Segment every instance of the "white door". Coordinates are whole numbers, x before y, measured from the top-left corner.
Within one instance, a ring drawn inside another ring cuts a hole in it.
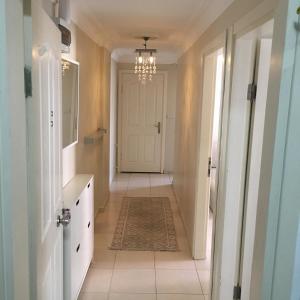
[[[210,174],[210,208],[213,214],[216,212],[217,191],[218,181],[219,158],[220,128],[221,114],[223,95],[223,83],[224,71],[223,73],[224,65],[224,59],[223,48],[217,52],[216,65],[216,72],[214,101],[213,118],[212,132],[211,149]]]
[[[57,217],[61,212],[62,207],[61,154],[61,80],[60,31],[42,8],[43,0],[32,0],[32,52],[32,84],[33,94],[27,105],[28,121],[28,156],[29,190],[31,205],[31,210],[34,236],[31,263],[36,265],[34,274],[31,274],[34,282],[34,298],[41,300],[63,300],[63,227],[56,224]]]
[[[145,84],[141,84],[135,74],[123,73],[121,80],[121,99],[120,103],[121,107],[121,147],[120,172],[162,172],[162,149],[164,98],[165,76],[162,74],[156,74],[151,82],[150,81]]]
[[[208,172],[208,166],[211,154],[212,138],[213,113],[214,107],[215,90],[216,70],[216,52],[204,57],[204,71],[203,82],[202,105],[199,150],[200,150],[198,168],[198,175],[197,179],[198,183],[197,190],[197,206],[195,212],[195,219],[196,223],[195,227],[194,250],[194,259],[206,259],[207,228],[209,209],[210,185],[210,175]]]
[[[227,163],[226,182],[226,189],[224,202],[225,206],[223,231],[222,264],[220,273],[221,281],[219,295],[225,299],[233,299],[233,286],[239,282],[238,275],[240,251],[241,221],[242,211],[241,199],[243,198],[245,177],[245,163],[247,156],[248,137],[250,118],[250,103],[247,99],[248,84],[253,82],[256,48],[256,40],[243,38],[236,40],[231,93],[227,149],[226,159]]]
[[[251,278],[257,209],[257,202],[259,185],[264,126],[270,64],[272,39],[268,38],[261,38],[261,36],[270,36],[273,27],[268,23],[265,27],[261,27],[236,40],[235,53],[233,69],[232,90],[229,124],[229,129],[227,155],[227,166],[225,205],[225,215],[223,239],[221,281],[220,294],[225,298],[232,299],[233,287],[235,287],[236,296],[244,300],[249,299]],[[254,86],[258,87],[255,94]]]
[[[241,273],[242,299],[246,300],[250,299],[250,284],[251,280],[255,233],[256,218],[257,212],[257,204],[259,188],[260,175],[262,152],[265,115],[267,96],[272,45],[272,39],[263,39],[260,41],[257,79],[257,92],[256,99],[254,103],[254,110],[252,132],[250,150],[249,167],[247,184],[245,210],[246,208],[244,223],[243,243],[242,258]]]

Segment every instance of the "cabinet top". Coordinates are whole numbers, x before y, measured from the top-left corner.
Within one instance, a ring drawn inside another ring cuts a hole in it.
[[[94,176],[90,174],[79,174],[74,177],[63,189],[63,198],[64,208],[70,208],[77,199],[81,194],[88,184],[92,180]]]

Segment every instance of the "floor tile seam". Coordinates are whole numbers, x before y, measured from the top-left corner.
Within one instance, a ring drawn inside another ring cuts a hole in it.
[[[117,252],[114,252],[114,261],[112,269],[112,273],[109,287],[108,294],[111,290],[113,279],[115,268],[116,260]],[[108,298],[109,300],[109,297]]]
[[[153,271],[156,269],[152,268],[116,268],[113,270],[118,271]]]
[[[130,292],[110,292],[107,294],[117,294],[124,295],[122,294],[127,295],[140,295],[138,294],[145,295],[155,295],[155,293],[153,292],[137,292],[134,291]]]
[[[177,267],[171,268],[173,267],[159,267],[159,266],[155,268],[158,270],[170,270],[177,271],[175,270],[188,271],[197,271],[197,270],[191,267],[192,268],[182,267],[184,268]]]
[[[177,268],[155,268],[160,271],[162,270],[167,271],[165,270],[172,271],[190,271],[190,272],[192,271],[197,272],[197,270],[193,269]]]
[[[171,292],[165,293],[167,292],[159,292],[156,294],[161,295],[184,295],[191,296],[189,295],[204,296],[208,294],[191,293],[184,293],[180,292],[180,293]]]
[[[149,270],[153,271],[156,269],[154,268],[146,268],[130,267],[115,267],[114,269],[117,271],[127,270],[128,271],[145,271]]]
[[[156,258],[155,251],[153,252],[154,264],[155,279],[155,286],[156,296],[156,300],[157,300],[157,293],[158,295],[157,286],[157,277],[156,262]]]
[[[196,271],[197,276],[201,289],[203,295],[204,295],[204,291],[200,278],[197,268]]]

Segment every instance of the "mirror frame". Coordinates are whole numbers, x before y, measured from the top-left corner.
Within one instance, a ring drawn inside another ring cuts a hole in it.
[[[62,125],[62,142],[61,140],[63,150],[73,146],[77,144],[79,141],[79,121],[80,95],[80,87],[79,89],[80,83],[80,63],[77,61],[63,55],[61,58],[61,62],[64,60],[69,62],[78,66],[78,88],[77,86],[78,91],[77,108],[78,106],[76,120],[77,129],[76,138],[74,142],[64,147],[63,144],[63,114],[61,119]],[[62,78],[61,80],[61,93],[63,88],[62,83]],[[61,97],[62,105],[63,103],[63,97]],[[62,74],[61,75],[62,77]]]

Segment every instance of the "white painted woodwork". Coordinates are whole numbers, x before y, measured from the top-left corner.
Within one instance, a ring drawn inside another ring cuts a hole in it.
[[[42,8],[42,1],[36,0],[32,2],[33,33],[32,38],[33,47],[32,66],[32,75],[33,97],[27,103],[29,139],[28,143],[29,167],[29,194],[32,198],[32,211],[34,226],[34,238],[36,265],[36,272],[33,276],[36,297],[42,300],[63,300],[63,228],[56,225],[57,215],[61,213],[62,205],[62,182],[61,151],[62,147],[61,140],[61,92],[60,33],[56,26]]]
[[[26,105],[24,83],[24,48],[26,48],[24,34],[26,30],[24,12],[23,1],[0,0],[0,106],[0,232],[0,300],[13,300],[17,299],[30,300],[29,290],[30,286],[29,267],[29,243],[28,239],[30,219],[28,216],[29,204],[27,169],[27,137],[26,114]]]
[[[200,141],[201,145],[199,156],[199,166],[198,183],[196,195],[197,199],[198,199],[195,214],[195,225],[194,258],[199,259],[205,259],[206,257],[207,228],[209,209],[210,185],[210,178],[208,175],[208,160],[211,155],[212,132],[215,91],[216,67],[216,52],[204,57],[204,68],[203,85],[202,104]]]
[[[236,41],[234,55],[231,99],[230,106],[228,135],[227,158],[226,157],[227,165],[226,182],[224,204],[224,221],[223,230],[222,261],[220,273],[220,281],[221,281],[219,294],[225,299],[232,299],[233,287],[237,279],[237,273],[240,242],[241,230],[242,201],[243,197],[245,177],[245,166],[247,147],[250,110],[250,103],[247,99],[247,94],[248,84],[252,82],[253,78],[255,55],[255,48],[256,44],[254,40],[241,38]]]
[[[165,80],[164,74],[156,74],[153,78],[152,82],[148,82],[144,85],[139,82],[136,74],[123,73],[121,79],[121,99],[120,103],[121,107],[121,151],[120,172],[161,172],[162,168],[162,161],[164,118]],[[157,126],[160,121],[160,133]]]
[[[69,225],[64,228],[64,300],[77,300],[79,294],[86,275],[93,256],[94,242],[94,179],[92,175],[76,175],[63,189],[64,208],[70,209],[71,215],[71,221]]]
[[[214,103],[213,116],[213,121],[211,149],[211,158],[210,193],[210,199],[209,197],[210,204],[210,208],[213,214],[217,213],[216,212],[217,191],[218,183],[219,163],[220,139],[220,127],[222,104],[223,97],[224,71],[224,50],[220,49],[217,53],[216,64],[216,71]]]
[[[242,285],[242,299],[246,300],[250,299],[250,286],[252,270],[253,254],[255,234],[256,224],[257,205],[259,188],[260,175],[262,152],[264,127],[265,121],[265,114],[267,98],[269,76],[272,45],[272,39],[261,39],[260,44],[257,81],[257,94],[254,106],[254,112],[252,136],[250,150],[251,148],[251,156],[249,160],[249,171],[247,187],[246,206],[244,241],[243,249],[242,270],[241,287]]]

